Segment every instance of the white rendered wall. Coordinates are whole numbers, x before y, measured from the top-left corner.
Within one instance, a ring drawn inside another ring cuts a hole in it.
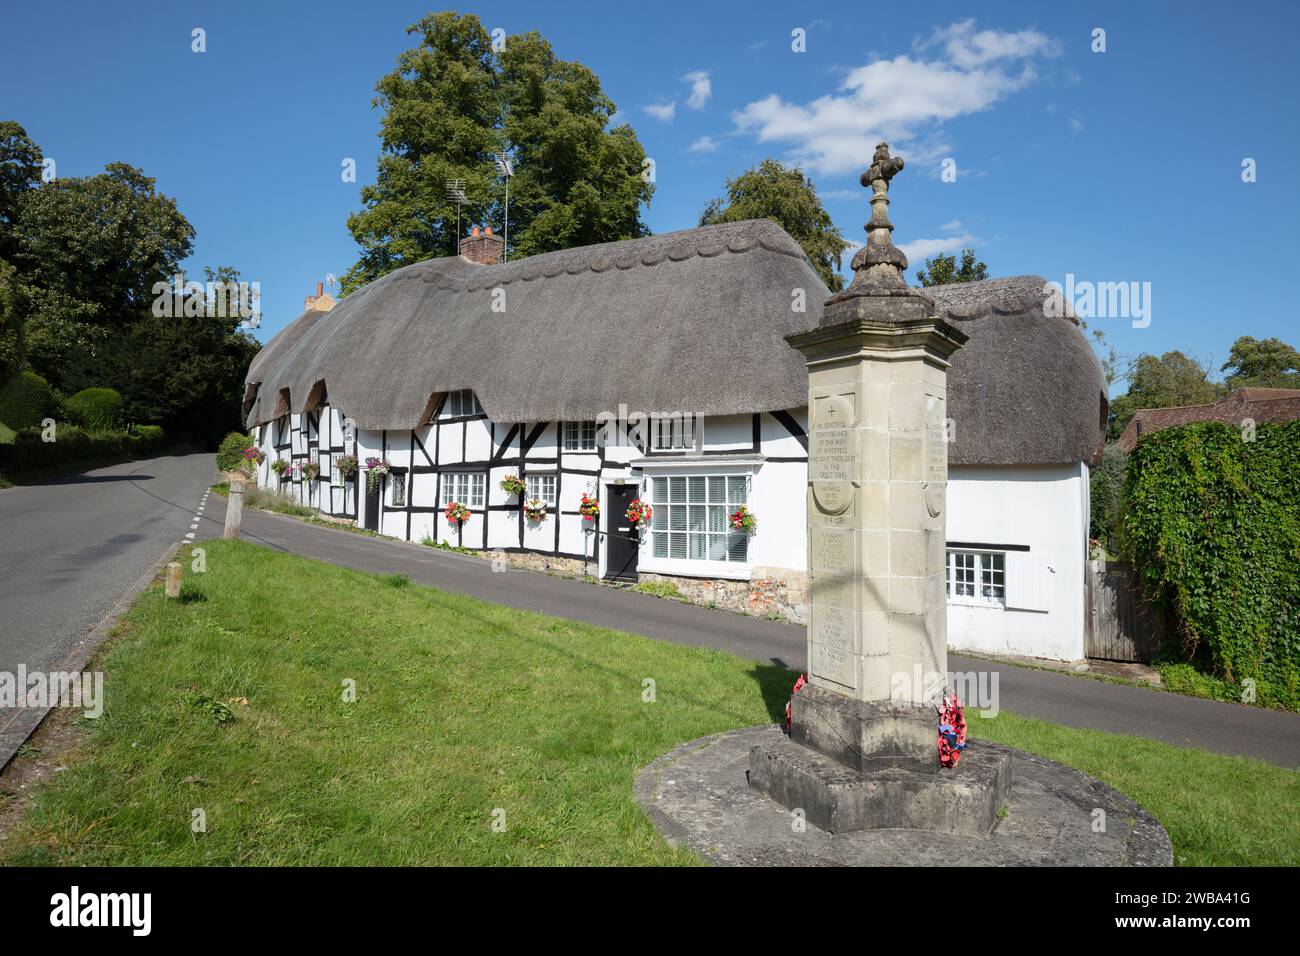
[[[1082,461],[1070,465],[995,467],[952,466],[947,492],[947,542],[1029,546],[1030,553],[1046,557],[1048,611],[1017,610],[949,600],[948,639],[949,649],[1072,660],[1085,657],[1085,579],[1088,513],[1088,471]]]

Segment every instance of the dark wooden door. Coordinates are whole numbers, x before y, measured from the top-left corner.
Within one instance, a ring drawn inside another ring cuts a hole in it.
[[[639,548],[639,532],[626,518],[626,511],[638,493],[638,484],[623,485],[607,485],[605,499],[606,515],[606,578],[631,581],[638,580],[637,567]]]
[[[365,487],[364,529],[379,531],[379,524],[381,489],[381,482],[371,483],[363,477],[357,480]]]

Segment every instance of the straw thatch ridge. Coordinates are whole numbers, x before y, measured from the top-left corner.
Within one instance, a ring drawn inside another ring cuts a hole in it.
[[[712,416],[798,408],[806,404],[807,378],[802,356],[783,340],[818,323],[827,291],[795,241],[770,220],[753,220],[687,230],[641,239],[573,248],[498,265],[478,265],[460,257],[434,259],[398,270],[347,296],[331,312],[307,312],[269,341],[250,366],[244,411],[250,426],[272,420],[280,391],[288,389],[293,410],[301,410],[322,381],[330,401],[363,428],[405,430],[425,421],[433,394],[472,388],[492,420],[502,423],[590,419],[623,406],[646,413],[690,412]],[[950,411],[958,425],[950,460],[957,464],[1066,462],[1091,457],[1100,446],[1097,413],[1101,370],[1074,322],[1042,315],[1042,279],[1025,278],[926,290],[972,339],[954,358]]]

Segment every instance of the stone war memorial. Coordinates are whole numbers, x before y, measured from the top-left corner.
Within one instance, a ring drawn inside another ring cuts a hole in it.
[[[888,189],[905,164],[881,142],[860,182],[871,191],[867,243],[854,257],[851,285],[826,301],[818,325],[786,338],[805,358],[808,370],[809,448],[807,511],[811,603],[806,645],[807,683],[790,699],[790,727],[752,727],[688,743],[641,770],[636,795],[666,837],[719,863],[906,865],[1170,865],[1173,856],[1165,829],[1133,801],[1080,772],[1003,746],[972,741],[953,767],[940,766],[938,709],[947,690],[947,639],[945,503],[949,425],[946,397],[947,362],[967,336],[938,315],[932,299],[906,284],[907,258],[892,242]],[[971,707],[967,723],[981,719]]]

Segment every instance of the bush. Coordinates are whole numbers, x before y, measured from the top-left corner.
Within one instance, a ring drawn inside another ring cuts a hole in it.
[[[64,405],[68,418],[74,423],[92,431],[107,431],[120,428],[122,421],[123,398],[114,388],[86,388],[67,399]]]
[[[20,431],[12,444],[0,445],[0,468],[11,474],[19,474],[29,470],[102,458],[139,456],[162,448],[166,438],[159,426],[144,426],[131,432],[122,431],[89,433],[78,425],[59,423],[55,430],[55,442],[43,442],[42,429],[32,428]]]
[[[1164,649],[1185,660],[1207,665],[1212,674],[1240,687],[1248,679],[1255,681],[1256,699],[1262,704],[1300,709],[1300,454],[1300,421],[1258,425],[1253,441],[1243,440],[1241,429],[1220,423],[1202,423],[1167,429],[1142,439],[1129,459],[1124,491],[1123,548],[1139,573],[1146,596],[1168,615],[1178,647]]]
[[[240,471],[245,464],[243,452],[254,444],[254,440],[248,434],[237,432],[229,432],[220,444],[216,458],[217,469],[223,472]]]
[[[31,371],[22,371],[0,388],[0,421],[16,431],[37,426],[54,411],[55,403],[53,392],[45,379]]]
[[[1101,460],[1097,466],[1092,469],[1090,477],[1090,537],[1099,539],[1104,546],[1108,545],[1111,534],[1115,532],[1120,513],[1125,468],[1127,464],[1127,454],[1121,445],[1110,443],[1105,446]]]

